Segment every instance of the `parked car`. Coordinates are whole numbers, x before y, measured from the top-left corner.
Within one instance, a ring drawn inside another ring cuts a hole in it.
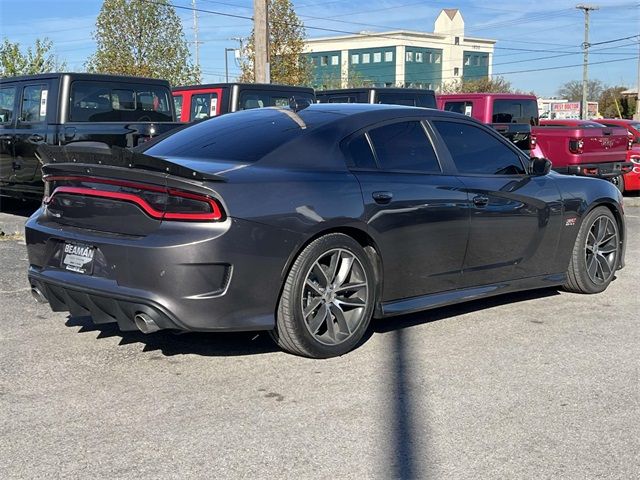
[[[629,191],[636,191],[640,190],[640,121],[621,119],[598,119],[597,122],[608,127],[619,127],[626,128],[631,141],[631,147],[627,152],[627,160],[633,164],[632,169],[623,176],[623,180],[624,190]]]
[[[534,95],[495,93],[462,93],[458,94],[441,94],[437,96],[437,103],[439,109],[465,115],[476,119],[483,123],[490,125],[527,154],[530,150],[531,128],[539,124],[537,100]]]
[[[561,173],[576,175],[592,176],[610,180],[623,192],[625,188],[623,175],[631,171],[633,164],[627,161],[627,153],[630,148],[630,142],[626,129],[616,127],[612,128],[604,126],[594,121],[574,119],[555,119],[553,120],[541,120],[540,125],[532,129],[532,144],[537,155],[543,156],[551,160],[553,164],[553,169]]]
[[[436,108],[435,93],[431,90],[414,88],[374,87],[366,88],[351,88],[317,91],[316,96],[319,103],[358,103],[381,104],[390,104],[423,107],[424,108]]]
[[[387,317],[519,290],[559,286],[578,293],[603,292],[624,263],[626,233],[620,193],[610,182],[551,173],[548,159],[530,159],[492,129],[472,119],[439,110],[383,105],[315,104],[302,109],[272,108],[250,110],[199,122],[131,152],[119,149],[93,151],[63,147],[44,149],[47,195],[42,207],[27,221],[28,277],[36,299],[49,303],[53,310],[92,316],[96,323],[116,322],[122,330],[153,331],[163,329],[198,331],[267,330],[284,350],[311,357],[329,357],[346,353],[360,343],[372,317]]]
[[[51,73],[31,76],[0,78],[0,195],[33,198],[41,198],[43,192],[40,165],[36,150],[39,145],[63,145],[79,142],[96,142],[123,147],[134,147],[155,136],[177,127],[169,85],[167,81],[144,78],[81,73]]]
[[[172,91],[177,115],[181,122],[192,122],[228,113],[249,109],[273,106],[287,106],[291,97],[295,97],[301,100],[307,100],[311,103],[316,102],[313,88],[271,84],[220,83],[216,84],[196,85],[175,87]]]

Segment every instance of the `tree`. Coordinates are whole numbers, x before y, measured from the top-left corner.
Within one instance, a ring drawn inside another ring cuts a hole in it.
[[[631,118],[634,112],[635,107],[634,102],[629,102],[628,98],[624,97],[620,94],[628,88],[624,86],[616,86],[614,87],[605,87],[598,100],[599,113],[605,118]]]
[[[454,81],[442,84],[442,93],[511,93],[512,91],[511,83],[502,77],[488,78],[482,78],[470,80]]]
[[[306,35],[305,29],[303,24],[296,14],[290,0],[269,0],[268,9],[270,78],[271,82],[286,85],[309,85],[312,81],[312,66],[303,54]],[[252,31],[241,62],[241,70],[240,81],[255,82],[254,69],[255,48],[254,43],[254,31]]]
[[[563,84],[557,92],[560,97],[572,101],[582,101],[582,81],[574,80]],[[598,80],[589,80],[587,83],[587,101],[594,101],[599,98],[604,89],[602,82]]]
[[[97,44],[97,50],[86,63],[87,70],[93,72],[141,76],[166,79],[173,85],[181,85],[200,82],[200,71],[192,62],[180,19],[175,10],[168,0],[104,0],[102,7],[96,21],[96,29],[93,36]]]
[[[64,70],[67,65],[63,62],[59,62],[55,56],[50,52],[53,45],[51,41],[46,38],[42,39],[36,39],[35,43],[33,47],[29,46],[24,53],[21,51],[19,43],[12,43],[6,37],[0,47],[0,77],[4,77],[45,73]]]

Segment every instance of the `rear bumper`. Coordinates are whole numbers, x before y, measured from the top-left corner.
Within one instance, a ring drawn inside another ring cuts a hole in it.
[[[591,177],[609,179],[622,175],[626,169],[630,169],[634,166],[631,162],[622,161],[618,162],[595,163],[587,164],[571,165],[564,167],[558,167],[553,169],[559,173],[572,175],[587,176]]]
[[[30,284],[41,291],[54,311],[69,311],[71,315],[91,315],[95,323],[117,323],[122,330],[135,330],[133,318],[137,313],[147,314],[162,328],[192,331],[221,331],[268,330],[274,327],[276,306],[288,256],[299,239],[292,234],[251,222],[228,218],[225,222],[208,224],[176,222],[165,222],[155,232],[144,237],[113,235],[50,224],[40,209],[26,224],[26,240],[30,266],[28,273]],[[93,246],[96,250],[92,275],[76,273],[61,268],[61,252],[65,242],[75,242]]]

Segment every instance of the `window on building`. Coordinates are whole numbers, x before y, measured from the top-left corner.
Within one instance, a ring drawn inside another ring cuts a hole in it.
[[[457,37],[457,35],[454,39],[454,43],[455,45],[459,45],[460,43],[460,37]]]
[[[380,63],[382,60],[382,53],[380,52],[374,52],[373,57],[373,62],[376,63]]]
[[[367,64],[370,63],[370,55],[369,53],[366,53],[362,54],[362,62],[363,64]]]
[[[415,61],[418,62],[423,62],[423,53],[421,52],[416,52],[415,55]]]
[[[332,55],[331,58],[331,65],[335,66],[338,65],[339,65],[339,56],[337,55]]]
[[[384,61],[387,62],[392,62],[393,60],[393,52],[391,51],[386,51],[384,55]]]
[[[441,54],[437,53],[434,56],[434,62],[432,63],[440,64],[441,62]]]
[[[327,66],[328,64],[328,56],[321,56],[320,59],[320,65],[323,66]]]
[[[458,67],[454,67],[454,76],[459,76],[459,69]]]
[[[354,64],[359,64],[360,56],[359,54],[352,54],[351,57],[351,63]]]
[[[472,57],[468,56],[465,56],[464,59],[464,64],[465,66],[469,66],[470,64],[470,58]]]
[[[408,51],[406,52],[406,56],[405,58],[406,62],[413,62],[414,58],[414,52],[410,51]]]
[[[476,66],[480,66],[481,62],[481,60],[479,56],[474,56],[474,65]]]
[[[484,66],[488,66],[488,55],[487,57],[486,55],[481,57],[481,65]]]
[[[458,122],[440,121],[434,121],[434,126],[443,139],[459,172],[471,174],[494,175],[521,175],[526,173],[523,165],[517,154],[510,148],[497,138],[480,128],[470,124]]]
[[[440,172],[440,167],[434,150],[420,122],[416,121],[411,121],[387,125],[371,130],[369,135],[377,156],[380,168],[387,170],[416,171],[431,173]]]

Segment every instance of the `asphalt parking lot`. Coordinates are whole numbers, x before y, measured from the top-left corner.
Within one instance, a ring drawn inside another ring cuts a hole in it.
[[[30,206],[14,205],[0,213],[0,259],[0,478],[386,478],[472,479],[487,478],[628,479],[640,476],[640,207],[627,207],[629,234],[627,266],[603,295],[583,296],[551,290],[523,293],[374,323],[366,344],[344,357],[321,361],[299,358],[277,351],[266,334],[154,334],[122,333],[110,325],[94,326],[88,318],[71,318],[32,301],[26,280],[27,258],[20,232]]]

